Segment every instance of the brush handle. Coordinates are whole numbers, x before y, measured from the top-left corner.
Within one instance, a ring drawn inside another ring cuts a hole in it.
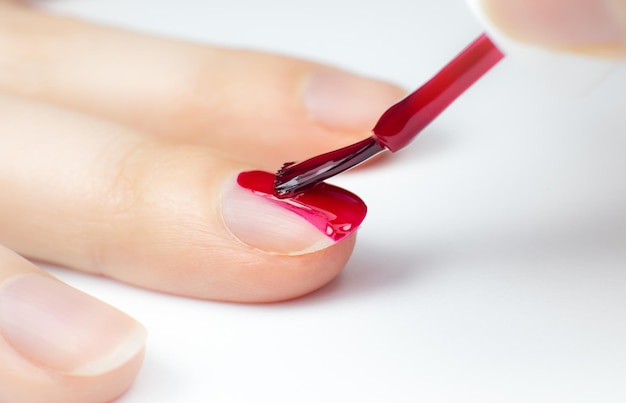
[[[502,54],[484,33],[457,56],[427,83],[387,110],[380,118],[373,131],[379,142],[389,150],[394,152],[406,146],[426,126],[431,122],[459,96],[503,58]]]

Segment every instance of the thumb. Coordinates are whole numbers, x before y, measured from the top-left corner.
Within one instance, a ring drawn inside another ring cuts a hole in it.
[[[619,58],[626,58],[626,0],[468,0],[490,36],[504,53],[538,82],[564,95],[581,95],[587,93],[614,69]]]
[[[587,54],[626,57],[626,0],[483,0],[483,10],[488,19],[505,34],[516,40],[545,47]]]

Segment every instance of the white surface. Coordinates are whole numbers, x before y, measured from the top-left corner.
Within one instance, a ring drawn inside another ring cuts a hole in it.
[[[120,402],[593,402],[625,402],[626,398],[626,163],[626,72],[623,67],[585,99],[565,99],[536,84],[506,59],[426,130],[413,145],[382,164],[338,177],[335,182],[354,190],[369,204],[370,212],[362,228],[354,256],[339,279],[313,295],[287,303],[260,306],[216,303],[166,296],[58,268],[52,271],[62,279],[127,311],[145,324],[151,333],[145,365],[134,387]],[[59,0],[49,4],[56,9],[124,26],[203,41],[271,50],[333,63],[363,73],[395,81],[409,88],[417,87],[482,30],[462,0],[318,0],[314,2],[265,1]]]

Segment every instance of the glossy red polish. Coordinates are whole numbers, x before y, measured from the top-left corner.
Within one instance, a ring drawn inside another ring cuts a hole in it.
[[[239,174],[237,180],[238,185],[271,202],[301,217],[334,241],[339,241],[354,232],[362,222],[366,215],[367,211],[366,205],[359,197],[348,191],[330,184],[322,183],[304,192],[288,198],[279,198],[274,195],[274,175],[270,173],[261,171],[247,171]]]

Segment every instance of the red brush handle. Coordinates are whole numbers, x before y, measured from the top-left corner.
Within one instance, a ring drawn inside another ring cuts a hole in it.
[[[463,51],[434,77],[424,85],[390,108],[380,118],[373,131],[379,142],[391,151],[396,151],[404,147],[426,126],[431,122],[459,96],[500,60],[504,57],[487,36],[483,34]]]

